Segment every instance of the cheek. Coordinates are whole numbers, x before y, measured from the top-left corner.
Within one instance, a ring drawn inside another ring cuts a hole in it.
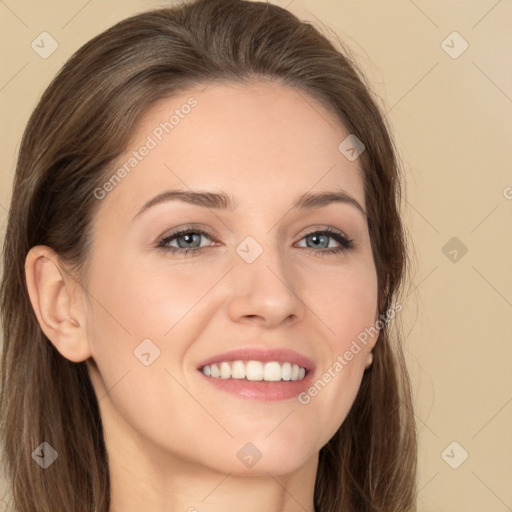
[[[366,328],[374,324],[376,319],[377,305],[377,279],[374,265],[361,264],[342,267],[336,272],[331,272],[319,280],[316,275],[306,287],[312,292],[308,297],[314,311],[325,327],[330,347],[338,352],[346,350],[350,345],[352,340]]]
[[[322,364],[317,370],[317,378],[311,387],[298,400],[306,411],[304,415],[317,418],[318,431],[314,434],[325,443],[333,436],[347,416],[359,390],[364,371],[367,355],[371,348],[370,344],[377,340],[367,335],[368,329],[375,325],[377,302],[377,279],[374,267],[370,264],[341,269],[338,274],[331,274],[323,289],[317,285],[310,288],[314,294],[308,299],[319,307],[315,312],[321,320],[327,348]]]
[[[139,262],[121,258],[109,264],[96,267],[90,284],[93,297],[93,313],[88,324],[88,335],[94,357],[107,390],[129,371],[131,376],[142,371],[136,378],[140,386],[152,386],[155,375],[155,369],[165,375],[165,368],[175,372],[182,362],[190,346],[201,334],[211,320],[215,306],[212,300],[215,286],[225,271],[213,272],[209,267],[200,272],[200,267],[195,265],[143,265]],[[144,359],[151,362],[149,366],[144,366]]]
[[[184,271],[182,267],[142,267],[119,259],[114,264],[97,268],[91,283],[91,290],[96,298],[88,332],[93,348],[93,357],[98,369],[92,373],[104,419],[108,418],[106,428],[120,429],[112,424],[120,418],[144,437],[160,447],[171,448],[186,455],[195,451],[189,444],[190,437],[208,444],[212,440],[198,426],[211,425],[212,419],[187,391],[188,386],[180,366],[189,347],[212,317],[203,309],[209,306],[205,296],[219,279],[210,272]],[[149,353],[150,364],[144,365],[144,353]],[[173,438],[168,437],[172,426]],[[108,394],[108,400],[100,399]]]
[[[95,321],[100,323],[112,333],[117,333],[120,339],[130,338],[132,343],[145,338],[163,339],[184,319],[194,314],[197,305],[219,279],[208,268],[203,272],[199,271],[199,267],[184,266],[143,266],[139,262],[128,260],[118,260],[108,266],[104,266],[98,269],[91,287],[98,298],[95,305],[99,317]]]

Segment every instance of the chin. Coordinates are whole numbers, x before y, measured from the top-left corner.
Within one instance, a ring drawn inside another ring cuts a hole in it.
[[[298,470],[312,458],[318,456],[315,446],[300,442],[292,443],[277,436],[272,440],[268,439],[260,441],[230,441],[230,447],[222,446],[220,453],[215,455],[216,463],[216,469],[224,473],[230,473],[241,476],[264,476],[268,477],[268,473],[275,475],[282,475],[291,473]]]

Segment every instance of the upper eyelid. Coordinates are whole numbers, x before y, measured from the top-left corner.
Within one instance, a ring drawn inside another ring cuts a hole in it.
[[[160,238],[164,238],[190,232],[201,232],[206,234],[209,236],[215,237],[216,235],[213,231],[208,228],[200,226],[189,226],[185,225],[184,227],[177,228],[174,230],[169,231],[167,235],[160,236]],[[344,230],[324,224],[315,224],[301,230],[302,236],[319,231],[323,231],[330,230],[337,232],[344,235],[348,238],[349,237]]]

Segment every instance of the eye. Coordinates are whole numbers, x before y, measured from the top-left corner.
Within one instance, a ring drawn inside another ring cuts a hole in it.
[[[165,237],[159,241],[157,247],[172,253],[177,253],[186,255],[188,253],[193,253],[198,252],[201,247],[198,247],[202,237],[212,239],[212,235],[205,231],[200,229],[183,229]],[[178,247],[168,245],[172,242],[177,242]]]
[[[353,240],[351,240],[341,232],[331,228],[327,228],[320,231],[314,231],[304,236],[302,240],[306,240],[306,243],[310,242],[313,246],[306,247],[308,251],[320,256],[327,254],[334,254],[342,252],[352,248],[353,246]],[[334,247],[330,246],[329,238],[335,240],[339,245]],[[315,250],[319,247],[324,250]]]
[[[158,242],[157,247],[171,253],[184,255],[191,254],[196,254],[206,246],[201,247],[201,239],[206,238],[213,241],[213,235],[202,229],[197,229],[185,228],[164,237]],[[305,240],[313,245],[305,247],[309,252],[322,256],[326,254],[335,254],[353,248],[353,240],[348,239],[342,232],[329,228],[319,231],[313,231],[304,236],[301,240]],[[331,246],[329,239],[333,240],[340,245],[333,247]],[[176,242],[177,246],[169,245]],[[206,245],[209,246],[214,245],[211,243]]]

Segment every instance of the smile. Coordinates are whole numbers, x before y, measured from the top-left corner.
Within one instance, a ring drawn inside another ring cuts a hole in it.
[[[290,362],[276,362],[278,361],[263,362],[252,360],[247,361],[237,360],[231,362],[225,361],[217,363],[206,365],[201,368],[203,374],[209,377],[224,379],[244,379],[248,381],[266,381],[270,382],[287,381],[298,381],[303,380],[307,372],[306,369]]]

